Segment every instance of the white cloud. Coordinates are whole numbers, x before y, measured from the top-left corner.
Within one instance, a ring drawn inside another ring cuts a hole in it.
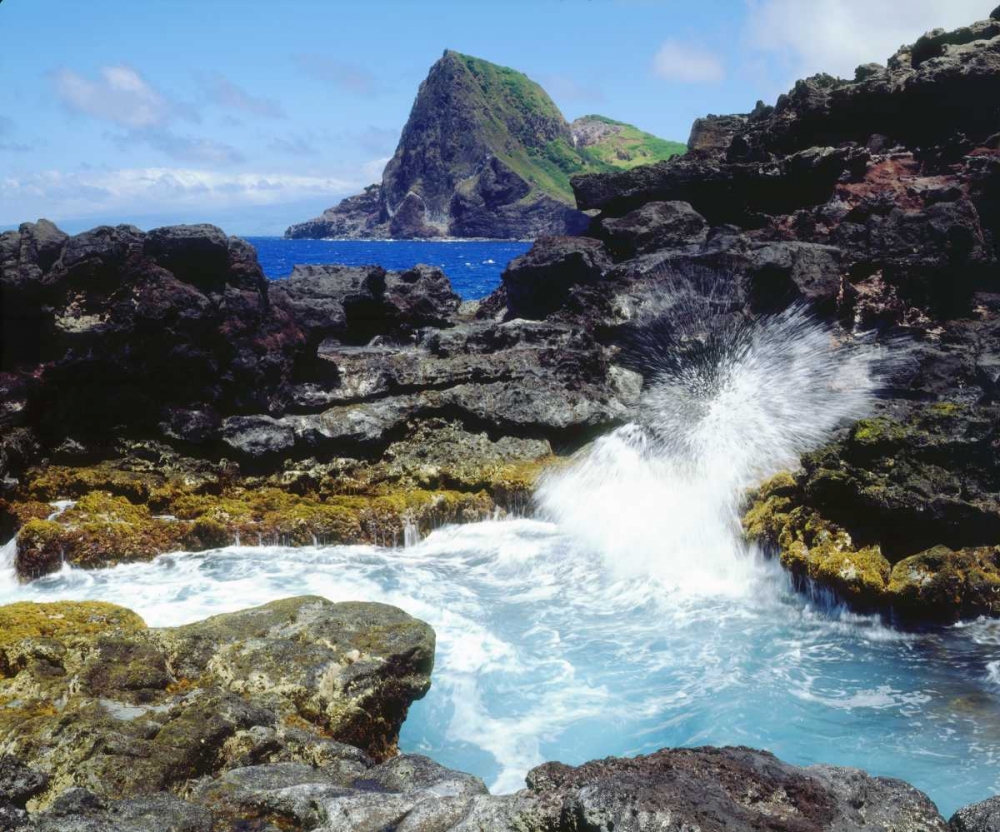
[[[725,78],[725,69],[719,56],[702,47],[673,40],[667,40],[662,45],[653,60],[653,71],[659,77],[667,80],[685,83],[695,83],[718,82]]]
[[[927,30],[938,27],[950,29],[987,17],[992,4],[983,0],[890,0],[824,0],[820,2],[805,0],[748,0],[747,46],[768,53],[784,60],[795,77],[823,72],[852,78],[856,66],[870,62],[884,63],[901,45],[911,43]]]
[[[361,96],[368,96],[376,94],[381,90],[378,79],[370,70],[363,66],[331,59],[323,55],[298,54],[294,59],[300,70],[305,74],[316,79],[332,85],[339,90]]]
[[[167,123],[177,110],[174,104],[146,81],[138,71],[126,65],[102,66],[95,81],[65,68],[58,70],[53,74],[57,94],[64,105],[74,112],[110,122],[129,129],[143,129],[162,126]]]
[[[28,218],[47,216],[61,219],[142,213],[154,208],[159,212],[186,207],[200,212],[235,207],[277,205],[313,197],[329,196],[332,205],[338,197],[357,190],[370,183],[361,177],[313,176],[278,173],[247,173],[229,174],[195,168],[135,168],[114,170],[47,171],[21,176],[0,177],[0,225],[14,225]]]
[[[199,82],[211,100],[219,106],[256,116],[279,119],[286,117],[283,109],[278,101],[253,94],[234,83],[221,73],[208,73],[198,75]]]

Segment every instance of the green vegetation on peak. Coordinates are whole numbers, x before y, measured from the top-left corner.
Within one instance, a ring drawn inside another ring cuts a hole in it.
[[[588,116],[569,125],[556,105],[542,87],[520,71],[452,50],[446,50],[442,59],[464,69],[474,82],[471,88],[473,101],[465,102],[473,106],[488,144],[498,158],[533,187],[528,201],[542,193],[570,205],[576,205],[569,179],[578,174],[610,171],[658,161],[686,150],[683,144],[665,141],[625,123],[601,116]],[[582,122],[598,122],[611,129],[596,142],[581,141],[574,127]]]
[[[630,124],[592,113],[573,122],[571,128],[578,147],[588,154],[597,162],[615,169],[630,169],[640,165],[656,163],[687,152],[685,143],[665,140],[641,130]]]

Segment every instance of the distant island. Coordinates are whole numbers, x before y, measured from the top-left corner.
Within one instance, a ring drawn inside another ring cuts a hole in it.
[[[289,238],[400,239],[447,237],[525,239],[545,234],[572,234],[584,231],[590,218],[577,209],[569,179],[576,174],[610,172],[665,160],[686,151],[686,144],[661,139],[631,125],[593,114],[569,123],[543,88],[521,72],[447,49],[421,85],[394,155],[385,167],[381,181],[324,212],[320,217],[291,226],[284,235]]]

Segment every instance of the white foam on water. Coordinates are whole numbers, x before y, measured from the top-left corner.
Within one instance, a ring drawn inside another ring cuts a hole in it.
[[[759,591],[758,557],[740,536],[739,509],[745,490],[781,469],[797,467],[800,455],[824,441],[837,426],[867,414],[878,386],[876,367],[881,351],[863,341],[850,340],[814,319],[802,308],[794,307],[782,313],[713,333],[688,362],[678,362],[674,356],[645,356],[655,371],[643,396],[639,418],[598,441],[577,464],[542,481],[537,497],[541,512],[577,540],[581,547],[600,553],[620,575],[649,575],[678,591],[700,594],[722,593],[737,595]]]

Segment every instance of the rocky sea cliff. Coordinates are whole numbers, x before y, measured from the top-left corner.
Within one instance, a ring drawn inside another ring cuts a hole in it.
[[[438,526],[526,512],[539,475],[583,456],[596,436],[642,416],[643,395],[664,372],[650,354],[699,363],[719,336],[802,303],[837,344],[859,342],[883,352],[874,409],[744,496],[742,534],[781,563],[804,592],[821,592],[901,628],[1000,615],[1000,457],[998,453],[1000,124],[991,103],[1000,91],[1000,9],[991,18],[951,32],[934,30],[881,65],[860,66],[853,81],[818,75],[747,114],[699,119],[682,158],[572,180],[584,234],[541,238],[505,271],[501,288],[480,303],[462,304],[440,270],[307,266],[278,283],[265,280],[251,246],[211,226],[103,227],[71,237],[44,220],[1,235],[0,524],[21,581],[73,567],[100,567],[239,544],[397,543]],[[479,779],[396,750],[406,709],[430,687],[435,635],[427,625],[391,606],[296,598],[178,628],[151,628],[124,608],[90,603],[0,607],[0,817],[8,827],[46,830],[517,829],[990,830],[1000,828],[1000,797],[959,811],[948,824],[925,795],[900,781],[828,766],[793,767],[760,750],[706,747],[532,770],[523,792],[491,797]]]

